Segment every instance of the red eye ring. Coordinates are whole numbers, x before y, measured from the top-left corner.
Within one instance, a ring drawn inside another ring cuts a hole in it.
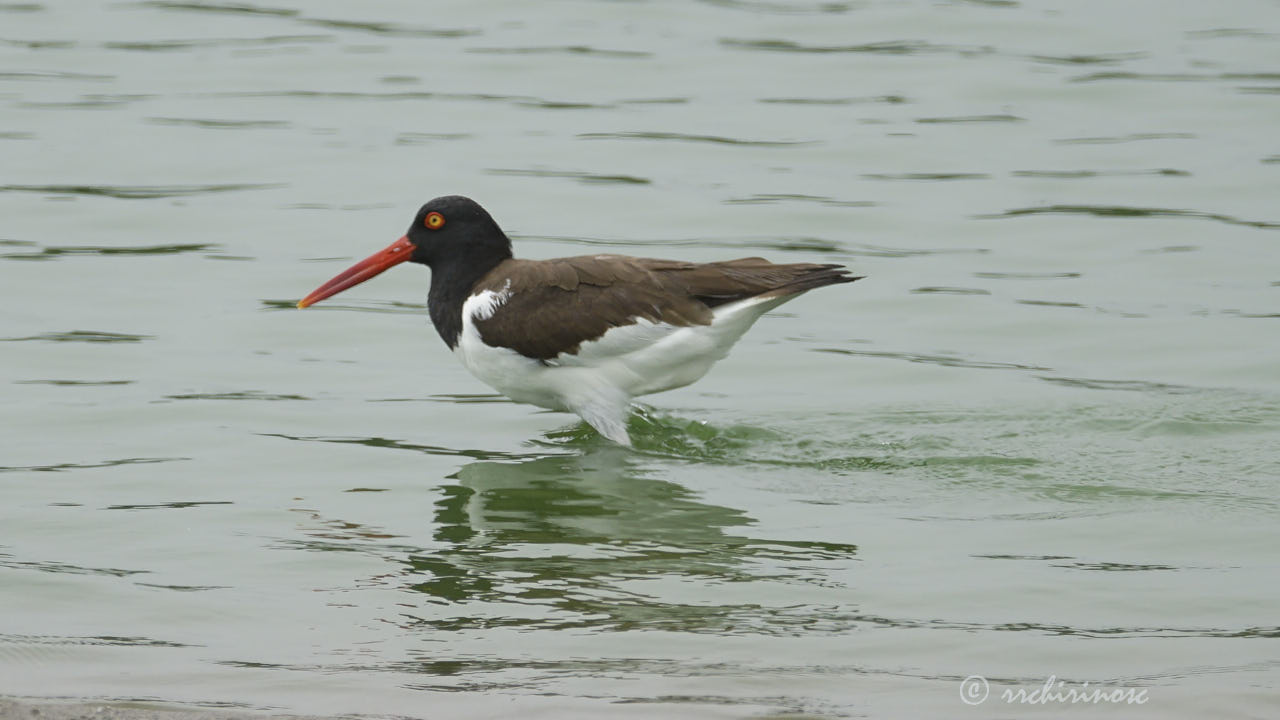
[[[431,230],[439,230],[445,223],[445,218],[439,213],[434,211],[427,214],[423,221],[425,227]]]

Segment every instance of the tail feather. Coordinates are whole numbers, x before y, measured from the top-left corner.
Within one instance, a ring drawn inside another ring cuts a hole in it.
[[[761,294],[770,297],[792,295],[801,293],[817,288],[835,284],[848,283],[862,279],[866,276],[853,276],[846,267],[835,264],[817,265],[810,271],[779,287]]]
[[[767,298],[791,296],[824,286],[853,282],[865,276],[852,276],[848,267],[837,264],[816,264],[804,263],[775,265],[756,258],[725,262],[724,274],[731,277],[739,277],[755,291],[720,295],[697,295],[698,299],[710,307],[748,298]],[[748,262],[759,260],[760,266]]]

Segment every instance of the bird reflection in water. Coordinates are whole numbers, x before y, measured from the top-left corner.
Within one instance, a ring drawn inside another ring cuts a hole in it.
[[[273,435],[291,440],[345,444],[476,458],[437,487],[430,546],[380,528],[316,516],[306,539],[287,544],[322,551],[364,552],[382,558],[398,567],[368,579],[374,587],[398,587],[402,593],[393,622],[408,630],[536,629],[661,630],[723,634],[779,634],[845,631],[866,620],[850,602],[851,591],[835,579],[858,560],[856,544],[755,538],[745,533],[755,521],[741,510],[700,501],[697,493],[680,484],[650,477],[646,458],[605,443],[575,454],[522,455],[421,445],[383,438],[304,437]]]
[[[413,613],[414,622],[440,629],[496,628],[591,628],[607,630],[650,629],[721,633],[774,633],[816,629],[836,619],[804,605],[784,587],[798,582],[823,595],[838,588],[827,577],[823,561],[842,566],[855,559],[856,545],[755,539],[732,532],[755,522],[740,510],[699,501],[695,493],[676,483],[644,477],[632,455],[605,447],[587,455],[541,457],[520,462],[476,461],[450,477],[458,482],[444,486],[435,511],[435,539],[445,544],[441,550],[411,553],[406,560],[412,589],[428,595],[432,604],[449,606],[447,611]]]

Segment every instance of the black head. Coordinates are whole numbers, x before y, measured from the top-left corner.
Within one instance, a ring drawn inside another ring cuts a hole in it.
[[[368,280],[396,265],[409,260],[432,267],[432,297],[464,297],[475,281],[504,260],[512,257],[510,241],[485,210],[475,202],[463,196],[443,196],[430,201],[420,209],[406,234],[387,248],[357,263],[322,285],[298,303],[298,308],[304,308]]]
[[[411,260],[434,268],[447,267],[469,267],[483,272],[512,255],[511,242],[485,209],[468,197],[453,195],[434,198],[421,207],[405,235],[415,248]]]

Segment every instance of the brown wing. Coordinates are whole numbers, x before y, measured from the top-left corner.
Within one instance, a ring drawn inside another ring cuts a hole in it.
[[[825,285],[856,280],[842,266],[814,264],[774,264],[758,257],[702,264],[611,255],[593,255],[538,261],[507,259],[479,281],[475,290],[510,291],[510,297],[491,318],[475,321],[481,338],[486,344],[511,348],[530,358],[548,360],[563,352],[576,353],[583,342],[596,339],[612,328],[635,323],[637,318],[676,326],[709,325],[712,319],[711,308],[748,297],[791,295]]]

